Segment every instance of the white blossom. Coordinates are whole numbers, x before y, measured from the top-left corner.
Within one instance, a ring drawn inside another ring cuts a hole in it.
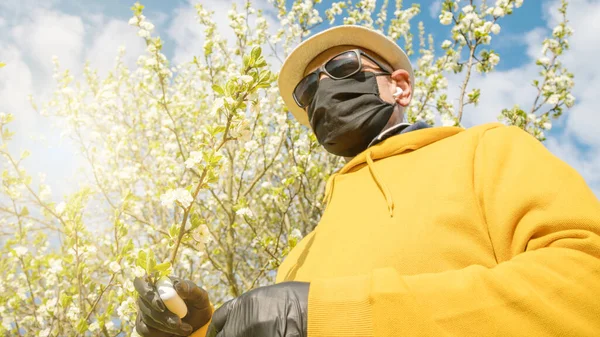
[[[66,315],[69,320],[73,321],[77,321],[79,317],[80,313],[80,312],[79,308],[73,305],[71,305],[68,309]]]
[[[137,16],[133,16],[135,17],[130,18],[128,22],[129,25],[137,25],[139,22],[139,20]]]
[[[232,106],[236,104],[236,102],[233,98],[229,96],[224,98],[225,102],[229,105]]]
[[[448,25],[452,23],[453,18],[453,14],[451,12],[447,11],[443,11],[441,15],[439,17],[440,23],[444,25]]]
[[[241,216],[245,216],[252,217],[254,216],[252,211],[247,207],[243,207],[245,208],[241,208],[236,211],[236,214]]]
[[[121,269],[121,268],[120,264],[116,261],[112,261],[111,263],[110,261],[109,268],[110,270],[115,273],[119,272]]]
[[[575,97],[571,94],[567,94],[567,96],[565,100],[565,105],[570,108],[571,107],[574,105],[575,101]]]
[[[20,245],[18,246],[16,246],[13,248],[17,256],[20,257],[24,256],[28,251],[28,248],[24,246]]]
[[[492,13],[494,17],[503,17],[505,14],[505,12],[503,8],[499,7],[495,7]]]
[[[548,104],[554,105],[558,104],[559,100],[560,100],[560,96],[556,94],[554,94],[549,97],[547,101]]]
[[[14,320],[8,316],[3,316],[2,319],[2,324],[3,328],[9,331],[11,330],[14,324]]]
[[[493,24],[491,28],[491,32],[496,35],[500,33],[501,29],[500,25],[496,24]]]
[[[239,79],[243,80],[241,81],[245,83],[250,83],[255,79],[252,76],[248,75],[243,75],[239,77],[241,78]]]
[[[106,330],[107,328],[110,332],[110,330],[114,330],[115,326],[115,324],[111,321],[107,321],[105,324]]]
[[[99,330],[99,325],[98,321],[95,321],[88,326],[89,331],[94,332]]]
[[[489,60],[490,64],[494,66],[498,64],[500,60],[500,58],[498,54],[494,53],[490,53],[489,58]]]
[[[161,195],[160,199],[163,206],[169,206],[176,202],[180,203],[183,207],[187,208],[193,202],[193,198],[189,191],[183,188],[178,188],[176,189],[167,191],[165,194]]]
[[[455,125],[455,121],[453,117],[448,114],[443,114],[441,117],[441,121],[443,126],[453,126]]]
[[[546,66],[550,64],[550,62],[551,62],[549,58],[544,56],[545,57],[540,57],[538,60],[539,63]]]
[[[140,23],[141,28],[142,28],[150,32],[151,31],[154,29],[154,25],[151,23],[147,21]]]
[[[143,38],[150,38],[150,33],[149,31],[144,29],[140,29],[140,31],[139,29],[137,35]]]
[[[186,168],[191,168],[202,161],[202,155],[203,153],[199,151],[192,151],[191,150],[190,155],[186,161],[185,162]]]
[[[294,238],[300,240],[302,238],[302,234],[300,230],[296,228],[294,228],[290,233],[289,237]]]
[[[133,273],[135,277],[143,277],[146,273],[146,271],[142,268],[138,266],[135,266],[133,269]]]
[[[251,140],[247,142],[244,145],[245,150],[249,152],[255,151],[259,146],[258,142],[255,140]]]
[[[62,260],[53,258],[49,260],[50,271],[55,274],[63,270],[62,264]]]
[[[192,234],[192,236],[197,243],[199,244],[197,248],[200,249],[204,249],[205,245],[213,241],[213,238],[207,226],[203,224],[202,223]]]

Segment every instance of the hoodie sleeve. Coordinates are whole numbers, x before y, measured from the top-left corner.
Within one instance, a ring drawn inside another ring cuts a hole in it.
[[[474,265],[463,269],[431,274],[401,275],[394,269],[378,269],[367,275],[312,281],[310,289],[308,315],[308,336],[522,336],[598,336],[600,329],[600,203],[578,173],[553,155],[531,136],[516,127],[500,127],[486,131],[475,152],[473,185],[498,264],[492,268]]]

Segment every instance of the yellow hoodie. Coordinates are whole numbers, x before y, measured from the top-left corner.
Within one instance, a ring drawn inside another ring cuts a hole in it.
[[[300,242],[281,265],[277,277],[278,282],[295,280],[311,282],[308,312],[308,336],[596,336],[600,336],[600,203],[578,173],[546,150],[542,144],[520,129],[495,123],[467,129],[448,127],[422,129],[395,136],[366,150],[351,161],[328,181],[327,207],[317,228]]]

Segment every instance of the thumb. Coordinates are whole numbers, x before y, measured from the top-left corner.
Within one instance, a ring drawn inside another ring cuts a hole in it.
[[[198,286],[193,282],[189,280],[177,280],[174,285],[174,288],[180,297],[187,302],[198,305],[203,306],[210,306],[208,297],[208,293],[203,289]]]

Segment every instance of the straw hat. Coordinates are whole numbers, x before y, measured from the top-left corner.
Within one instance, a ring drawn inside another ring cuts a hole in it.
[[[279,76],[278,83],[281,95],[288,108],[299,122],[304,125],[310,127],[306,111],[298,106],[292,96],[293,90],[303,77],[307,65],[317,56],[329,48],[344,45],[351,45],[371,50],[390,64],[395,69],[403,69],[409,72],[411,83],[414,87],[414,76],[411,64],[405,52],[394,42],[382,34],[374,30],[360,26],[352,25],[344,25],[331,28],[314,35],[300,44],[289,54],[282,67]]]

